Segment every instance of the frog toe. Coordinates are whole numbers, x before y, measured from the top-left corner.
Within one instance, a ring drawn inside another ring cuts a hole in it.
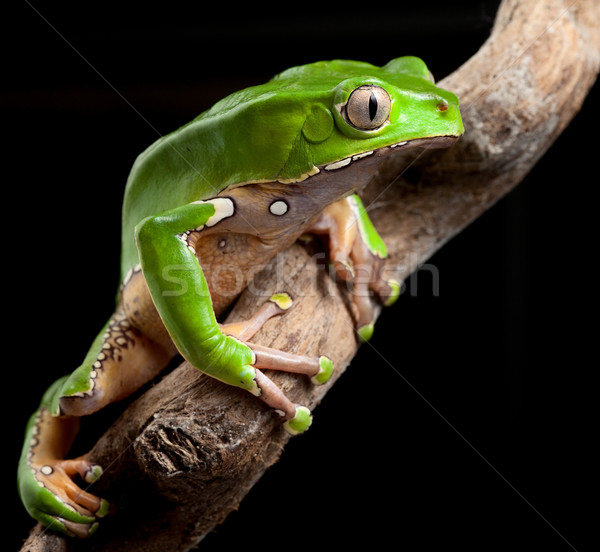
[[[374,324],[373,322],[366,324],[359,327],[357,330],[358,335],[361,342],[367,342],[372,336],[374,332]]]
[[[398,299],[402,291],[402,287],[399,281],[394,279],[390,279],[385,281],[385,286],[380,289],[379,293],[384,305],[384,306],[388,307],[394,304]]]
[[[75,459],[61,461],[61,466],[65,473],[70,476],[77,474],[86,482],[91,484],[97,481],[101,477],[103,470],[101,466],[91,462],[82,457]]]
[[[332,360],[328,357],[323,355],[318,359],[319,366],[319,370],[311,379],[312,382],[317,385],[321,385],[325,383],[330,379],[332,375],[334,370],[334,366]]]
[[[63,519],[61,521],[64,525],[67,531],[73,535],[79,538],[86,538],[94,534],[97,530],[99,526],[99,522],[95,521],[89,524],[84,524],[72,522]]]
[[[58,515],[54,516],[46,514],[40,514],[35,518],[39,521],[46,527],[70,537],[74,537],[84,539],[92,535],[97,531],[99,524],[96,520],[91,519],[89,523],[75,522]]]
[[[312,416],[311,412],[307,407],[301,406],[296,406],[296,410],[295,415],[284,423],[284,428],[292,435],[297,435],[307,430],[310,426],[312,422]]]

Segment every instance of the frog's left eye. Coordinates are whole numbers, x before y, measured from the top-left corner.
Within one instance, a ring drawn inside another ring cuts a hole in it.
[[[391,109],[391,100],[389,95],[384,89],[379,86],[373,85],[363,85],[353,91],[349,97],[345,107],[345,113],[348,121],[356,128],[360,130],[373,130],[379,128],[388,120]]]

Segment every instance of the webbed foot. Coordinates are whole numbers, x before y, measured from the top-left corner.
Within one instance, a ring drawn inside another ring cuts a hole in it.
[[[109,504],[106,500],[89,493],[78,485],[74,479],[79,478],[85,483],[90,484],[98,480],[102,474],[102,468],[82,457],[70,460],[52,458],[53,449],[61,448],[63,435],[58,432],[63,428],[68,435],[71,420],[51,416],[46,408],[41,408],[28,428],[28,436],[19,465],[18,474],[19,491],[24,504],[30,515],[45,526],[69,536],[84,538],[91,535],[97,530],[99,520],[109,513]]]
[[[33,464],[20,470],[19,481],[21,495],[28,511],[33,517],[47,527],[67,535],[84,538],[94,533],[98,527],[98,521],[109,513],[109,504],[106,500],[93,495],[79,487],[72,479],[74,475],[79,475],[88,483],[95,481],[103,473],[99,466],[80,460],[46,460],[44,464]]]

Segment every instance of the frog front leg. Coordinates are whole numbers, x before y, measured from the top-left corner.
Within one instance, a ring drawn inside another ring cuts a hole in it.
[[[226,383],[247,390],[275,409],[284,419],[286,429],[294,434],[304,432],[312,422],[308,408],[292,402],[260,369],[271,369],[306,374],[316,383],[325,383],[334,369],[328,357],[313,358],[295,355],[250,343],[248,339],[262,323],[252,319],[246,323],[220,327],[215,316],[208,285],[195,250],[187,241],[188,232],[198,232],[211,227],[234,215],[235,206],[231,198],[219,197],[213,199],[187,204],[160,215],[147,218],[136,227],[136,240],[142,268],[152,297],[163,322],[179,352],[194,366],[206,374]]]
[[[389,306],[395,302],[400,293],[400,286],[397,281],[383,279],[380,273],[381,261],[387,257],[387,248],[370,220],[360,197],[355,194],[342,199],[327,206],[309,228],[308,232],[327,235],[329,239],[329,253],[332,264],[338,275],[344,280],[352,283],[357,331],[362,340],[367,340],[372,336],[374,325],[374,311],[375,305],[371,296],[370,289],[375,291],[385,306]]]

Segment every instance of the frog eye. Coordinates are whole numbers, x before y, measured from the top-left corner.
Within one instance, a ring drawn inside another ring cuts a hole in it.
[[[356,128],[360,130],[373,130],[382,126],[388,119],[391,109],[391,100],[389,94],[381,87],[374,85],[363,85],[353,91],[349,97],[345,107],[345,112],[348,122]]]

